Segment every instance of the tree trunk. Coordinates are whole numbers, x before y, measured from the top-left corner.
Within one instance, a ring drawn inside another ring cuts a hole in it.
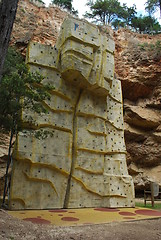
[[[18,2],[20,0],[0,0],[0,83],[1,81],[2,71],[8,47],[11,33],[14,21],[16,14]]]
[[[13,147],[12,142],[14,134],[14,130],[12,129],[11,128],[10,140],[8,152],[8,157],[6,169],[5,180],[4,189],[3,196],[2,207],[6,208],[5,203],[5,199],[7,194],[9,193],[10,181],[8,178],[8,176],[9,168],[11,164],[12,156],[11,157],[12,153],[12,145]]]

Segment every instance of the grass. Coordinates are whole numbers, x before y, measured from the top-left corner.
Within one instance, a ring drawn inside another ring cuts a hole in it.
[[[147,203],[145,207],[144,204],[145,203],[140,202],[136,202],[135,205],[137,207],[143,207],[151,209],[161,210],[161,203],[155,203],[153,208],[151,204],[152,203]]]

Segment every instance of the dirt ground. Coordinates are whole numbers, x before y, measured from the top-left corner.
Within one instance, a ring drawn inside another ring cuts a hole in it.
[[[35,224],[14,218],[8,215],[6,211],[0,210],[0,240],[102,240],[106,239],[111,240],[156,240],[161,240],[161,218],[150,220],[145,220],[129,222],[115,223],[95,225],[82,226],[66,227],[56,227],[52,225],[41,225]]]

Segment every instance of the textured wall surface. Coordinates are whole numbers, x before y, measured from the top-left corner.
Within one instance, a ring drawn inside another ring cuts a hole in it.
[[[131,176],[128,175],[126,163],[126,151],[124,140],[121,83],[114,78],[114,42],[105,35],[101,34],[97,27],[89,23],[72,18],[68,18],[63,23],[60,34],[55,47],[44,45],[37,43],[30,43],[28,50],[27,61],[30,67],[31,71],[39,71],[45,76],[44,83],[48,83],[55,88],[51,92],[51,100],[42,102],[49,112],[40,116],[34,113],[26,111],[22,113],[25,129],[19,134],[15,149],[12,179],[10,195],[10,209],[35,209],[58,208],[103,207],[130,207],[134,206],[134,190]],[[32,118],[30,125],[27,121]]]

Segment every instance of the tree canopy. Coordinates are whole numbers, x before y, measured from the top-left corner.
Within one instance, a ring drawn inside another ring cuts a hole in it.
[[[92,18],[103,23],[103,24],[107,24],[111,23],[114,19],[121,17],[123,13],[123,10],[121,6],[119,1],[117,0],[97,0],[94,2],[93,0],[89,0],[87,3],[87,4],[90,8],[91,13],[86,12],[85,17]]]
[[[132,21],[136,16],[137,12],[136,11],[136,5],[134,5],[131,7],[127,7],[127,5],[125,4],[123,4],[121,14],[119,18],[117,18],[112,21],[111,25],[116,29],[120,27],[132,26]]]
[[[73,8],[72,3],[73,0],[52,0],[51,3],[67,9],[67,10],[76,15],[78,15],[78,11]]]
[[[147,0],[145,4],[146,8],[145,7],[146,10],[149,14],[150,15],[154,13],[159,9],[160,9],[160,16],[161,14],[161,0]]]
[[[137,16],[136,5],[134,4],[133,6],[129,7],[124,3],[122,6],[119,1],[120,0],[88,0],[87,4],[90,8],[90,12],[86,12],[85,17],[92,18],[95,22],[99,23],[103,23],[104,25],[109,24],[111,24],[116,30],[120,27],[129,27],[129,28],[139,32],[149,33],[154,34],[152,33],[157,33],[161,31],[161,27],[159,23],[154,17],[148,16]],[[148,0],[149,2],[151,1],[156,2],[156,0]]]
[[[40,0],[38,0],[40,3],[45,4],[44,1]]]
[[[161,27],[157,20],[154,18],[150,16],[142,16],[138,17],[134,17],[136,18],[132,19],[132,23],[131,25],[135,30],[140,32],[140,33],[142,32],[150,34],[156,33],[160,31],[161,31]]]
[[[92,18],[96,20],[98,23],[98,21],[101,22],[106,25],[106,24],[110,24],[110,23],[115,26],[118,24],[121,26],[129,25],[130,24],[132,19],[135,17],[136,11],[136,6],[134,5],[131,7],[127,7],[127,5],[125,4],[121,5],[119,1],[117,0],[100,0],[92,1],[94,0],[89,0],[87,3],[87,4],[90,8],[91,13],[87,12],[86,11],[85,17]]]
[[[57,5],[61,7],[63,7],[71,11],[72,9],[72,0],[52,0],[52,3]]]
[[[43,0],[36,0],[39,2],[43,4],[45,4]],[[34,0],[30,0],[32,1]]]
[[[132,7],[127,7],[127,5],[125,4],[123,4],[122,11],[122,16],[121,14],[122,21],[123,21],[125,25],[131,25],[132,21],[135,17],[137,13],[136,11],[136,7],[135,3]]]
[[[36,73],[32,73],[30,72],[21,56],[15,49],[9,47],[4,67],[1,84],[0,91],[0,125],[3,129],[8,131],[13,130],[21,127],[21,112],[23,108],[29,108],[34,110],[35,112],[40,113],[45,110],[43,107],[41,102],[51,96],[48,92],[49,86],[42,85],[43,78],[40,74]]]

